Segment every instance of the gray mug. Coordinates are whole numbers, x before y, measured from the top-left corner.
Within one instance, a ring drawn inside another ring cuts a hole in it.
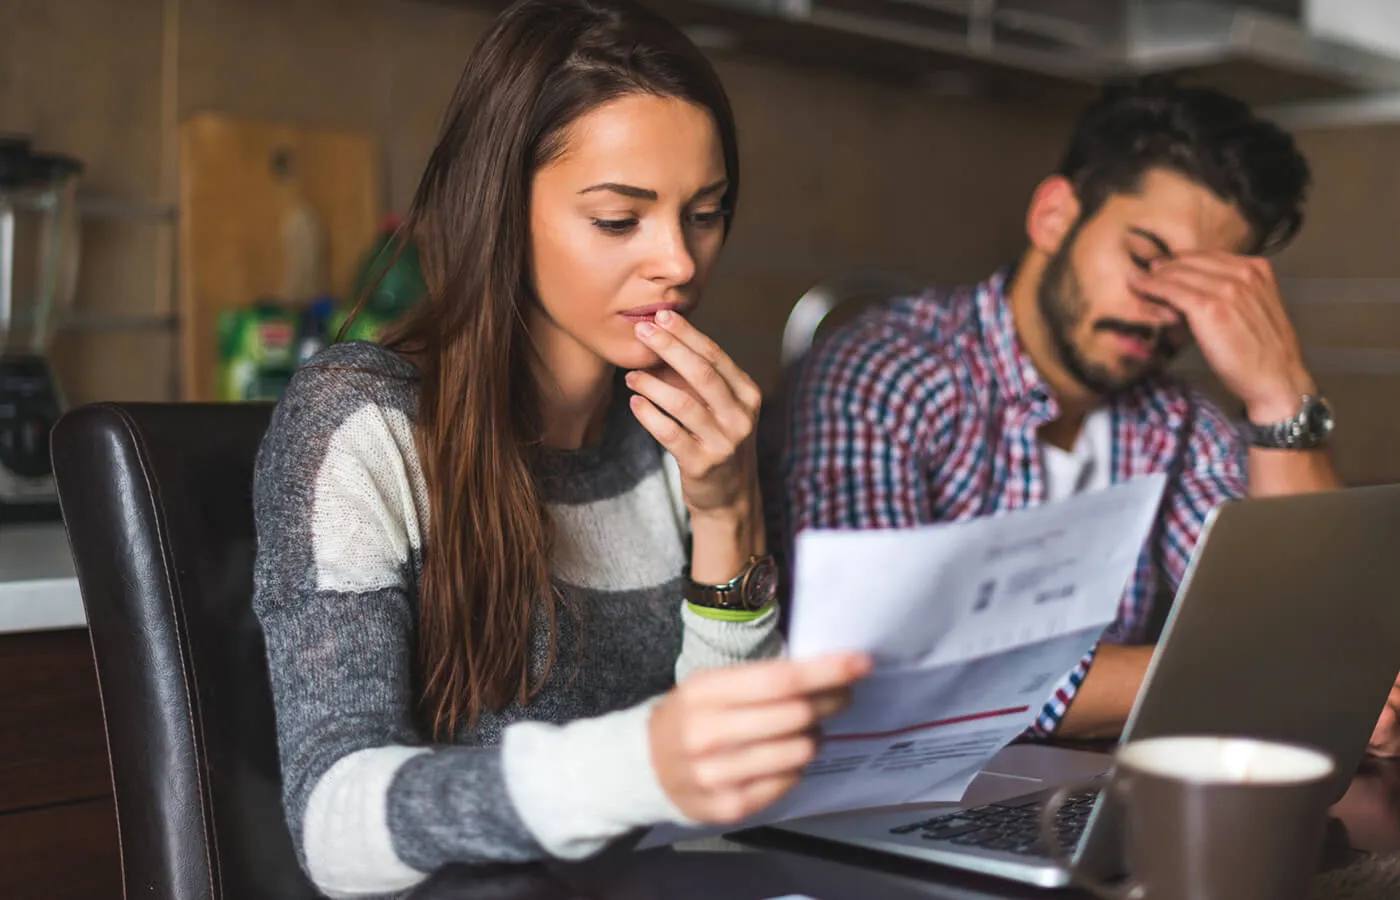
[[[1062,786],[1046,805],[1041,818],[1042,842],[1069,872],[1075,884],[1107,900],[1302,900],[1319,865],[1330,800],[1327,785],[1336,765],[1328,754],[1306,747],[1244,738],[1182,735],[1133,741],[1119,748],[1105,798],[1123,809],[1125,861],[1129,875],[1124,882],[1107,883],[1068,860],[1057,838],[1056,813],[1071,794],[1103,786],[1099,781]]]

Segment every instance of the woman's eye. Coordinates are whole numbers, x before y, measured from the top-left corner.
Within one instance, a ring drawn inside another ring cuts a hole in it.
[[[713,227],[724,222],[727,216],[725,210],[720,209],[705,211],[698,211],[690,214],[689,219],[692,225],[703,228]]]
[[[1137,268],[1144,272],[1150,272],[1151,266],[1151,261],[1143,257],[1130,253],[1130,260]]]
[[[608,234],[619,235],[629,233],[639,224],[637,218],[611,219],[592,218],[592,222],[595,227]]]

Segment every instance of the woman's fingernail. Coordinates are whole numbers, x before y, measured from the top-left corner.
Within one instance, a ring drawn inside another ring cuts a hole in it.
[[[664,325],[670,324],[673,318],[673,314],[672,311],[663,309],[657,312],[655,318],[658,323]]]
[[[640,336],[644,338],[654,335],[656,330],[655,326],[648,322],[641,322],[636,325],[636,333]]]
[[[624,378],[625,383],[629,386],[631,386],[635,383],[636,377],[636,371],[631,371],[626,374]]]

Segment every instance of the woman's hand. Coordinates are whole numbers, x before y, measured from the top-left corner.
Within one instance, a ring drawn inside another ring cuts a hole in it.
[[[676,460],[680,471],[683,499],[690,512],[692,539],[691,577],[700,583],[723,584],[731,580],[751,557],[765,552],[763,519],[754,436],[761,402],[761,391],[717,344],[676,313],[664,310],[656,315],[656,324],[638,323],[636,336],[661,357],[661,365],[650,370],[629,372],[626,382],[635,393],[630,403],[636,418]]]
[[[652,711],[649,728],[652,761],[662,788],[684,815],[701,824],[734,823],[769,806],[799,782],[803,767],[814,758],[817,750],[816,724],[847,706],[850,685],[871,670],[871,660],[865,654],[838,654],[805,661],[781,659],[699,671],[669,692]]]
[[[750,512],[757,493],[757,469],[753,438],[761,402],[760,388],[714,342],[675,312],[663,311],[656,315],[656,324],[638,323],[636,336],[660,357],[665,366],[627,374],[627,383],[636,394],[630,402],[636,418],[676,460],[680,469],[685,500],[693,516],[720,515],[737,511]]]

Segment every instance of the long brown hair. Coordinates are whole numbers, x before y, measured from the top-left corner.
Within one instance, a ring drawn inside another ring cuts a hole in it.
[[[388,343],[416,362],[421,375],[417,434],[431,508],[419,593],[418,664],[421,714],[435,739],[447,739],[486,710],[529,700],[553,664],[558,601],[549,576],[550,534],[530,460],[541,433],[524,311],[534,301],[529,258],[530,189],[534,172],[562,153],[568,125],[599,104],[636,92],[683,99],[710,110],[720,135],[729,183],[724,207],[733,214],[739,179],[735,126],[727,97],[710,63],[674,25],[628,0],[520,0],[499,15],[477,45],[459,81],[403,227],[418,245],[429,294]],[[550,646],[544,675],[530,681],[531,636],[540,615],[545,616]]]

